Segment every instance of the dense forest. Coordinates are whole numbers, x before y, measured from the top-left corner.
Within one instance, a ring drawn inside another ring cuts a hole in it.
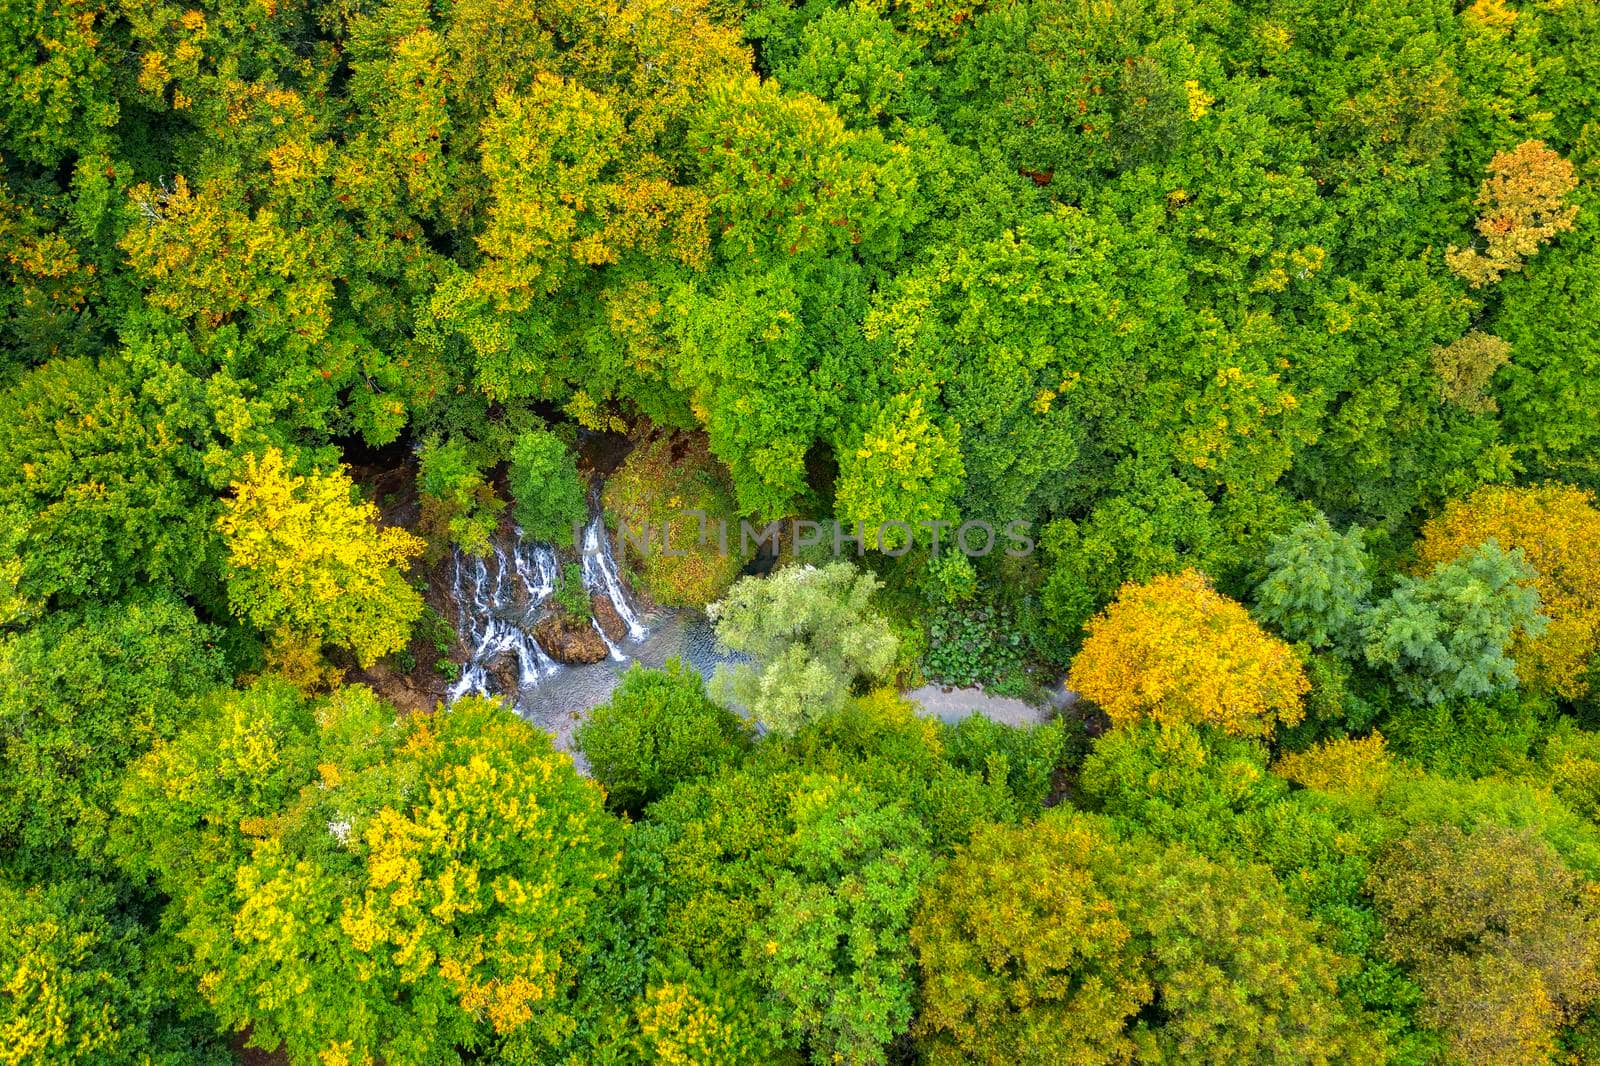
[[[0,1064],[1231,1064],[1600,1064],[1600,119],[1600,2],[1586,0],[9,0],[0,5]],[[672,619],[715,632],[715,669],[630,651]],[[530,711],[541,676],[607,670],[603,697]],[[752,549],[740,532],[780,521],[789,532]],[[977,713],[938,715],[925,691]]]

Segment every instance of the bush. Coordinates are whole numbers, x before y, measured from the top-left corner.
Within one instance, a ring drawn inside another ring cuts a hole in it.
[[[519,436],[512,447],[508,478],[513,501],[513,516],[526,537],[561,545],[587,517],[585,491],[577,472],[572,452],[555,436],[547,430],[531,429]]]
[[[490,541],[505,505],[495,494],[470,447],[459,439],[445,441],[430,440],[422,447],[418,475],[421,511],[420,527],[429,539],[429,556],[434,559],[442,555],[445,544],[455,545],[472,554],[483,555],[489,553]]]
[[[677,659],[670,659],[663,670],[650,670],[634,665],[608,702],[595,708],[576,733],[577,744],[589,761],[594,776],[606,789],[610,807],[636,812],[670,792],[680,782],[711,773],[737,760],[749,741],[740,718],[708,699],[700,675]]]
[[[740,575],[742,550],[736,505],[726,474],[697,435],[658,436],[639,445],[604,487],[605,510],[629,528],[631,536],[621,537],[623,549],[643,588],[662,605],[702,607],[722,596]],[[700,521],[691,512],[702,513],[707,524],[703,539]],[[719,526],[726,531],[726,545],[719,535]],[[647,539],[631,532],[647,529]],[[670,530],[670,543],[663,542]]]
[[[1012,624],[1009,612],[986,603],[962,607],[939,607],[935,612],[929,626],[929,645],[923,666],[925,674],[933,682],[964,687],[1004,686],[1009,690],[1026,687],[1028,680],[1024,671],[1024,638]]]
[[[1050,795],[1056,771],[1061,768],[1067,755],[1067,732],[1061,721],[1054,721],[1029,728],[1005,725],[979,714],[972,714],[954,726],[945,727],[946,757],[957,767],[1003,776],[1016,803],[1019,816],[1025,818],[1038,814]]]
[[[553,599],[561,612],[571,618],[581,622],[590,620],[592,613],[590,595],[584,583],[582,569],[579,564],[568,562],[563,567],[561,577],[553,594]]]
[[[1555,715],[1553,707],[1543,699],[1516,691],[1483,700],[1460,700],[1428,705],[1399,705],[1383,723],[1382,729],[1394,751],[1431,771],[1449,776],[1482,777],[1501,771],[1514,774],[1528,770],[1533,747],[1545,736]]]
[[[97,863],[124,767],[159,741],[170,737],[193,711],[189,699],[227,682],[216,630],[199,622],[190,607],[173,597],[155,596],[75,613],[59,612],[33,628],[0,641],[0,847],[16,866],[49,865],[69,853]]]

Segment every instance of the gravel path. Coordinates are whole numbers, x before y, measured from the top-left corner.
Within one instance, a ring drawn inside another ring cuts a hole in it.
[[[948,689],[932,684],[905,693],[908,698],[920,703],[926,715],[936,717],[949,724],[956,723],[975,712],[1001,723],[1016,726],[1030,726],[1050,720],[1059,710],[1076,702],[1076,694],[1057,689],[1051,691],[1049,702],[1043,706],[1035,706],[1015,698],[990,695],[979,688],[962,688]]]

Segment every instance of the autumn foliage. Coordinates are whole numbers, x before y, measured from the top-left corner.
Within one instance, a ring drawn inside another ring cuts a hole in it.
[[[0,5],[0,1066],[234,1066],[257,1050],[278,1066],[1029,1066],[1600,1066],[1600,509],[1600,34],[1600,0],[10,0]],[[535,633],[552,610],[616,631],[577,560],[588,522],[607,525],[622,595],[648,633],[582,671],[547,662]],[[1057,712],[1063,672],[1087,713]]]
[[[1498,403],[1486,393],[1495,372],[1509,360],[1511,352],[1510,344],[1499,337],[1474,330],[1446,346],[1435,347],[1432,352],[1432,363],[1437,379],[1440,398],[1469,412],[1479,414],[1493,413],[1498,410]]]
[[[1069,672],[1068,686],[1103,708],[1117,725],[1143,719],[1211,725],[1237,735],[1268,735],[1277,724],[1291,725],[1301,720],[1308,683],[1302,665],[1288,645],[1264,632],[1240,604],[1216,592],[1202,573],[1191,570],[1123,586],[1113,604],[1087,625],[1087,637]]]
[[[1450,248],[1446,257],[1451,269],[1475,288],[1498,281],[1503,274],[1519,269],[1524,262],[1558,234],[1572,229],[1579,208],[1565,201],[1578,185],[1572,164],[1539,141],[1525,141],[1512,150],[1495,155],[1476,201],[1481,213],[1475,227],[1486,243],[1484,250]]]
[[[422,551],[422,540],[402,529],[377,529],[378,509],[371,503],[352,499],[352,484],[344,473],[295,475],[288,468],[282,451],[270,449],[261,458],[249,457],[219,524],[229,551],[229,599],[235,613],[279,637],[348,646],[364,665],[403,647],[422,608],[421,596],[406,583],[401,568]]]
[[[1449,506],[1425,526],[1417,548],[1422,567],[1442,563],[1492,538],[1508,550],[1519,547],[1535,573],[1531,581],[1551,622],[1540,637],[1521,639],[1513,650],[1523,681],[1563,696],[1576,697],[1587,691],[1584,675],[1600,641],[1600,513],[1594,506],[1592,493],[1566,485],[1550,484],[1538,487],[1488,486]]]
[[[917,1031],[929,1063],[1108,1062],[1127,1057],[1132,1047],[1123,1031],[1125,1020],[1150,1001],[1154,992],[1129,943],[1133,935],[1089,867],[1091,856],[1110,847],[1102,827],[1086,819],[1046,818],[1024,831],[996,826],[981,832],[955,859],[926,898],[911,938],[927,977]]]
[[[1474,1063],[1550,1061],[1556,1029],[1600,997],[1600,919],[1592,886],[1586,885],[1533,833],[1486,825],[1468,834],[1453,826],[1424,826],[1413,831],[1390,848],[1368,885],[1385,926],[1384,947],[1392,958],[1415,968],[1425,995],[1424,1018],[1444,1033],[1454,1060]]]

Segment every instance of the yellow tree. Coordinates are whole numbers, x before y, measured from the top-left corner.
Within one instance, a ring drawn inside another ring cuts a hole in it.
[[[234,495],[218,522],[229,552],[229,597],[233,612],[287,642],[331,643],[352,649],[363,666],[404,646],[423,605],[421,595],[406,582],[402,568],[423,549],[423,541],[402,529],[377,529],[377,507],[353,498],[351,480],[342,472],[297,476],[288,469],[282,452],[273,447],[260,458],[248,457],[243,477],[232,485]]]
[[[1428,569],[1494,538],[1505,550],[1520,548],[1534,572],[1531,581],[1551,622],[1540,637],[1519,638],[1512,650],[1523,682],[1571,699],[1586,692],[1585,670],[1600,645],[1600,558],[1593,547],[1600,542],[1600,515],[1589,492],[1555,482],[1539,487],[1487,486],[1452,504],[1424,526],[1418,548],[1420,566]]]
[[[1088,623],[1086,639],[1069,672],[1067,685],[1102,708],[1118,726],[1145,718],[1215,726],[1235,735],[1267,735],[1277,724],[1292,725],[1303,717],[1303,699],[1310,686],[1301,663],[1288,645],[1265,632],[1238,603],[1216,592],[1202,573],[1190,569],[1141,584],[1126,583],[1108,608]]]

